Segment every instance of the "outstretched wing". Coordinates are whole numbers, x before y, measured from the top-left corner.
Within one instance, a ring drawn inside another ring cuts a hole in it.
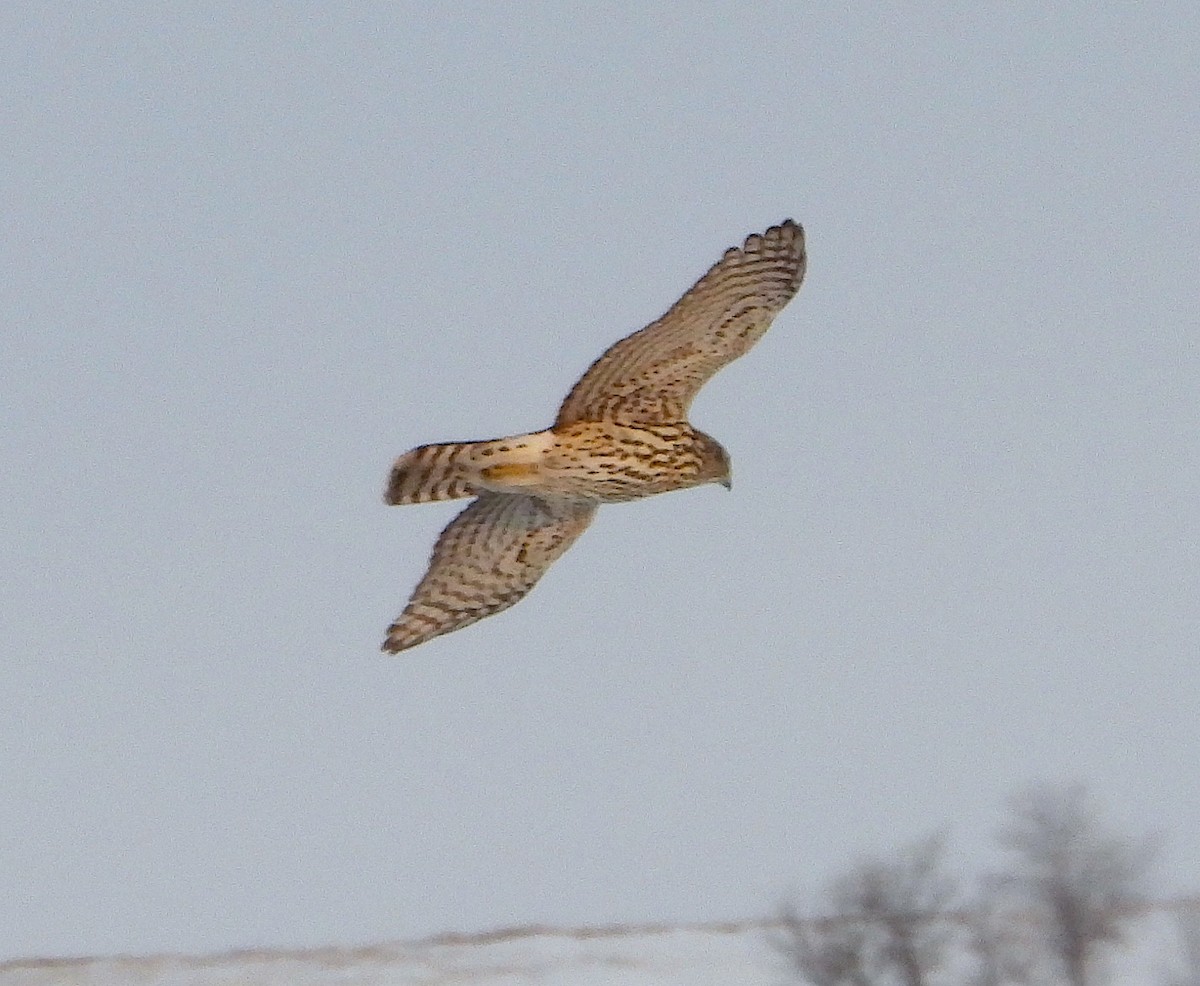
[[[428,570],[399,618],[390,626],[382,650],[396,653],[465,626],[513,605],[528,593],[553,562],[576,540],[592,520],[596,506],[576,501],[548,501],[530,496],[486,492],[453,519],[437,539]]]
[[[556,423],[560,425],[582,420],[618,420],[633,423],[661,423],[683,420],[698,390],[721,368],[747,351],[764,334],[774,317],[797,292],[805,272],[806,259],[803,229],[790,219],[759,234],[750,235],[741,248],[731,248],[665,315],[645,328],[612,345],[582,376],[561,406]]]

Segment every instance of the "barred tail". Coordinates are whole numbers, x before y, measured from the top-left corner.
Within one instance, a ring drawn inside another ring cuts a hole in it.
[[[479,492],[468,480],[473,468],[469,465],[469,451],[476,443],[445,443],[418,447],[397,459],[392,468],[384,499],[389,506],[436,501],[474,496]]]

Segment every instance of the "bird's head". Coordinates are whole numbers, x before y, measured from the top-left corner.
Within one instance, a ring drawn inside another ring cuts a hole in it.
[[[723,446],[713,438],[701,432],[696,432],[697,448],[700,454],[700,463],[697,474],[698,483],[716,482],[728,489],[732,489],[732,469],[729,455]]]

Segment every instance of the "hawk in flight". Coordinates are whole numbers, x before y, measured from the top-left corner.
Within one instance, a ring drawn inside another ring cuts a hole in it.
[[[730,487],[731,469],[728,453],[716,440],[692,427],[685,418],[696,393],[718,370],[750,349],[797,291],[804,277],[806,258],[802,227],[789,219],[731,249],[661,318],[611,346],[573,386],[550,429],[495,440],[422,445],[397,459],[391,471],[384,502],[395,505],[471,497],[475,500],[453,519],[438,538],[427,570],[400,616],[389,628],[382,650],[397,653],[506,609],[519,601],[589,525],[599,504],[625,501],[713,482]]]

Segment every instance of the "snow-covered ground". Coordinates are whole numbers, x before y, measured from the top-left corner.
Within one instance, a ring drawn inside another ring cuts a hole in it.
[[[799,982],[770,942],[778,930],[763,921],[736,924],[575,929],[529,928],[469,936],[446,936],[417,942],[291,951],[248,951],[209,956],[159,956],[60,960],[22,960],[0,963],[0,986],[114,986],[119,983],[146,986],[422,986],[526,986],[782,986]],[[1200,986],[1200,900],[1149,909],[1132,923],[1130,941],[1106,955],[1107,981],[1114,986]],[[940,984],[966,986],[970,979],[969,963],[964,954],[935,979]]]

